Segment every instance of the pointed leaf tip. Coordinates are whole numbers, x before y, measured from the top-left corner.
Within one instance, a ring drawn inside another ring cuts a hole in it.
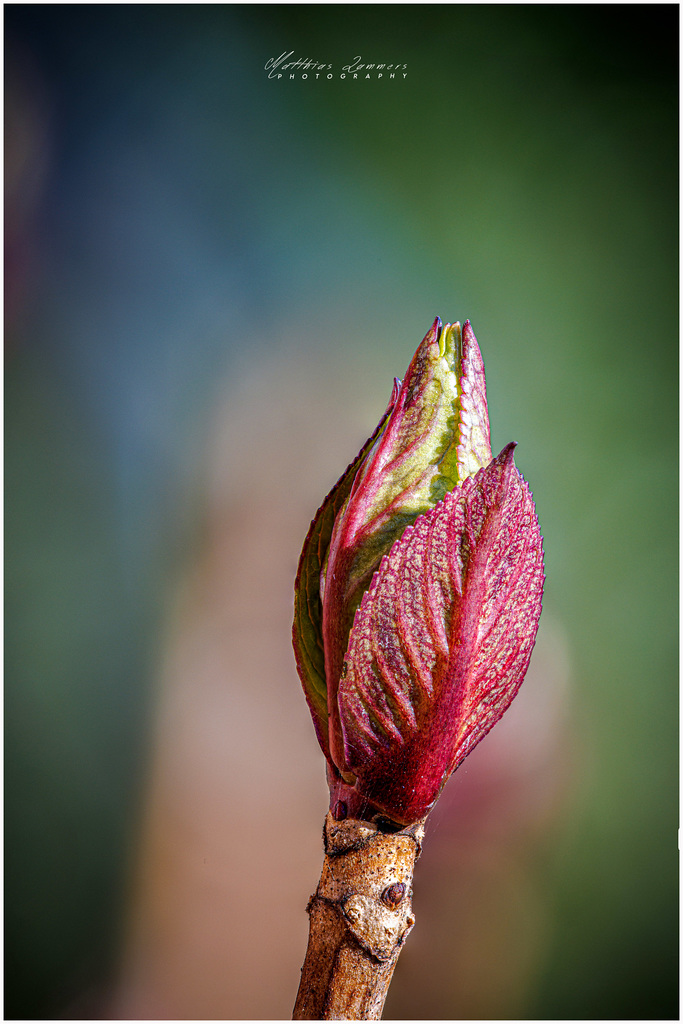
[[[462,330],[462,343],[460,393],[460,435],[457,452],[459,474],[462,479],[474,474],[483,466],[488,465],[492,458],[484,365],[480,350],[469,320],[467,320]]]

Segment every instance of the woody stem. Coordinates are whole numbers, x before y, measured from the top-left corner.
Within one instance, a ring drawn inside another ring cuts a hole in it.
[[[310,921],[309,941],[292,1020],[380,1020],[389,985],[401,948],[414,923],[411,904],[413,871],[424,834],[423,822],[390,835],[380,831],[375,824],[354,819],[337,822],[328,812],[324,829],[325,856],[319,885],[308,906]]]

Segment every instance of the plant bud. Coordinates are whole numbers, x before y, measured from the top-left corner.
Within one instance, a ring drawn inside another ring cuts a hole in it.
[[[404,826],[425,818],[450,774],[507,709],[524,678],[537,631],[544,580],[542,542],[532,497],[514,464],[512,443],[492,460],[483,362],[470,322],[443,327],[438,317],[418,348],[402,384],[396,380],[388,408],[377,428],[322,504],[304,543],[296,583],[293,639],[297,665],[321,747],[327,759],[332,807],[336,817],[378,818]]]

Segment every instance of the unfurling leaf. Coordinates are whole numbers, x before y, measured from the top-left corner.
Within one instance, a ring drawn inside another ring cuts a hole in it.
[[[338,694],[344,744],[345,768],[356,776],[355,790],[371,805],[404,825],[426,816],[447,778],[506,710],[524,678],[535,639],[543,586],[542,542],[529,489],[515,469],[512,444],[485,469],[469,479],[406,530],[384,561],[364,596],[354,622]]]

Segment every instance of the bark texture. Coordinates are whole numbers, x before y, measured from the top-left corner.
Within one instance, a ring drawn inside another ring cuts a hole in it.
[[[411,903],[413,870],[425,831],[422,823],[392,834],[383,833],[374,824],[353,819],[337,822],[328,811],[324,829],[325,856],[320,882],[308,905],[310,920],[309,941],[292,1020],[380,1020],[389,984],[402,946],[414,923]]]

